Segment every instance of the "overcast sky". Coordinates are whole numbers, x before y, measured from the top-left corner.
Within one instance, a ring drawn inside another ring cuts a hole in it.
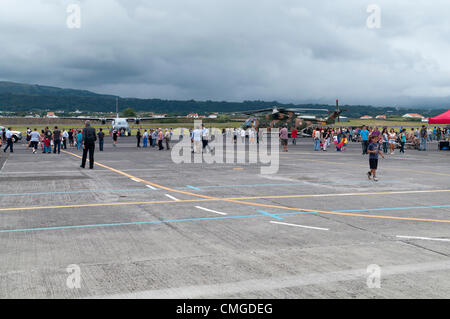
[[[0,79],[28,83],[84,89],[127,97],[240,101],[258,99],[291,102],[317,101],[332,104],[337,96],[346,104],[394,105],[418,97],[450,97],[450,5],[448,0],[367,0],[310,0],[86,0],[78,1],[50,0],[0,0]],[[78,2],[81,9],[81,29],[67,28],[67,5]],[[369,29],[366,22],[370,14],[366,11],[370,4],[377,4],[381,9],[381,28]]]

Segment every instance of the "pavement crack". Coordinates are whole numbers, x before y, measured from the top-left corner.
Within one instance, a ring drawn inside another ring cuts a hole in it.
[[[414,246],[414,247],[423,249],[427,251],[432,252],[439,255],[447,257],[450,257],[450,255],[444,253],[431,249],[425,247],[418,244],[413,243],[408,241],[402,240],[398,240],[401,242],[407,245]]]

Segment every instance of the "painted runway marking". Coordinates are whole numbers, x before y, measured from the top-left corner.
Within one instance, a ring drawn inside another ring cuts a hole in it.
[[[200,188],[189,185],[187,185],[186,188],[193,189],[199,191],[200,189]]]
[[[280,217],[275,214],[272,214],[265,211],[259,210],[261,211],[257,211],[260,213],[266,216],[274,218],[280,220],[284,220],[284,219]]]
[[[413,239],[424,240],[435,241],[450,242],[450,239],[433,238],[423,237],[405,236],[396,236],[397,238],[408,239]]]
[[[293,224],[279,222],[271,221],[270,223],[282,225],[297,227],[309,229],[320,230],[328,231],[330,230],[326,228],[322,228],[316,227],[308,226]]]
[[[95,228],[112,227],[124,226],[153,224],[176,223],[185,222],[204,221],[227,220],[240,219],[259,218],[264,217],[267,215],[258,214],[256,215],[230,216],[213,217],[193,218],[166,220],[135,222],[127,222],[119,223],[103,224],[81,225],[64,226],[46,227],[35,228],[19,229],[0,230],[0,233],[29,232],[36,231],[62,230],[73,229]],[[287,215],[291,216],[293,215],[297,215],[314,214],[310,212],[298,212],[296,213],[281,213],[276,215],[282,216]]]
[[[224,213],[209,209],[199,206],[195,206],[195,208],[205,211],[214,213],[222,215],[229,215],[226,213]]]
[[[277,205],[273,205],[250,202],[240,200],[219,198],[210,196],[202,195],[190,192],[187,192],[164,186],[142,179],[141,179],[117,169],[108,166],[97,162],[96,165],[110,170],[124,176],[131,178],[135,178],[148,185],[151,185],[161,189],[166,190],[170,192],[179,193],[192,196],[198,198],[206,199],[214,201],[221,201],[244,205],[251,206],[281,209],[294,211],[313,212],[324,214],[333,215],[347,216],[368,218],[413,221],[429,222],[450,223],[450,220],[422,219],[424,218],[413,218],[390,216],[366,215],[362,214],[348,213],[339,213],[327,211],[319,210],[315,210],[300,208],[295,208]],[[64,153],[71,155],[80,159],[80,156],[70,152],[62,151]]]
[[[135,182],[140,183],[140,181],[136,179],[132,178],[131,180]]]
[[[150,185],[146,185],[146,187],[151,189],[154,190],[158,190],[156,188]]]
[[[175,201],[179,202],[180,200],[168,194],[165,194],[165,196]]]

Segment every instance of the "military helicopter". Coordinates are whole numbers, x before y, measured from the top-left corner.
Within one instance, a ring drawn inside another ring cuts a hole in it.
[[[339,100],[336,100],[336,108],[333,112],[326,109],[298,108],[284,108],[276,107],[265,109],[240,112],[240,114],[247,115],[251,115],[254,116],[246,120],[242,127],[243,129],[256,128],[254,129],[265,128],[269,129],[274,128],[280,128],[286,125],[290,131],[295,128],[300,132],[304,132],[308,129],[316,125],[318,126],[323,125],[334,125],[337,119],[339,121],[341,113],[347,110],[341,110],[339,106]],[[332,113],[325,118],[317,118],[314,116],[300,114],[306,112],[319,112]]]

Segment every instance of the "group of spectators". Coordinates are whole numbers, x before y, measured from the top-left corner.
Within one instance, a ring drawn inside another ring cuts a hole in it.
[[[372,127],[363,126],[362,128],[318,128],[313,130],[312,135],[314,142],[314,150],[318,151],[322,150],[326,152],[330,145],[334,144],[338,152],[344,151],[349,142],[360,142],[362,145],[362,155],[368,154],[368,148],[371,136],[375,136],[379,137],[379,142],[382,146],[384,154],[395,154],[395,149],[399,148],[401,153],[405,153],[405,147],[408,145],[416,149],[423,151],[427,151],[427,142],[450,139],[450,129],[437,127],[427,129],[424,124],[421,128],[412,128],[409,130],[405,128],[395,129],[393,128],[389,129],[385,127],[380,131],[376,126]]]

